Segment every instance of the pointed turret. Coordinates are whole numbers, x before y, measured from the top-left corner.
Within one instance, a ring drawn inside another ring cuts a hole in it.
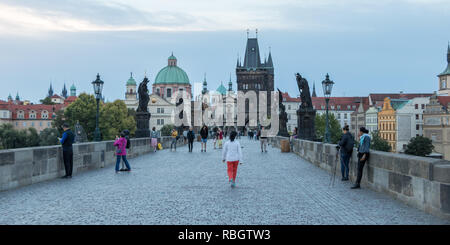
[[[273,68],[273,63],[271,53],[269,50],[269,54],[267,62],[267,67],[269,67]]]
[[[255,68],[261,67],[261,61],[257,37],[255,38],[248,38],[247,41],[245,54],[243,67],[248,69],[251,68],[257,69]]]
[[[12,101],[13,99],[10,93],[9,93],[8,97],[8,101]]]
[[[54,93],[51,82],[50,85],[50,87],[49,88],[47,97],[49,97],[53,96]]]
[[[230,75],[228,86],[228,91],[231,92],[233,91],[231,77],[231,72]]]
[[[206,73],[204,74],[204,78],[203,85],[202,94],[206,94],[208,92],[207,88]]]
[[[67,98],[68,97],[67,92],[66,86],[64,82],[64,86],[61,94],[62,97]]]
[[[445,70],[440,74],[439,73],[438,77],[444,76],[446,76],[450,75],[450,43],[449,41],[447,52],[447,66]]]
[[[315,81],[313,84],[313,88],[312,97],[317,97],[315,89]]]
[[[20,98],[18,92],[16,94],[16,98],[15,99],[16,101],[20,101]]]

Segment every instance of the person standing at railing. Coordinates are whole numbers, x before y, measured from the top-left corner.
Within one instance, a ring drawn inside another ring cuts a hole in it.
[[[131,171],[131,168],[128,162],[126,157],[127,153],[126,149],[127,143],[126,134],[123,132],[121,132],[120,137],[116,137],[116,139],[113,145],[117,147],[116,150],[116,154],[115,154],[117,159],[115,169],[116,173],[119,173],[119,167],[121,159],[123,160],[127,168],[122,171]]]
[[[63,127],[64,132],[62,136],[62,138],[57,138],[59,139],[63,149],[63,159],[65,168],[65,172],[66,174],[61,178],[72,178],[73,164],[73,149],[72,145],[74,142],[75,136],[71,130],[70,129],[68,124],[64,123],[62,127]]]
[[[365,164],[369,158],[370,154],[370,149],[371,139],[369,135],[368,136],[369,131],[364,127],[361,127],[359,132],[360,140],[357,157],[358,157],[358,166],[357,178],[355,184],[350,188],[352,189],[356,189],[360,188],[360,184],[362,177],[363,173],[363,169]]]
[[[343,134],[338,144],[337,149],[338,150],[340,150],[340,159],[341,165],[342,181],[348,181],[349,179],[349,162],[352,155],[354,145],[354,141],[353,137],[349,131],[349,126],[345,125],[342,130],[343,130]]]

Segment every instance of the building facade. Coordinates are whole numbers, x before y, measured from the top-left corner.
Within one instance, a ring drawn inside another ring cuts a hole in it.
[[[450,96],[439,96],[436,94],[430,98],[430,102],[426,106],[425,111],[423,115],[423,122],[424,120],[423,130],[424,136],[432,140],[434,147],[434,152],[441,154],[445,160],[450,160],[450,113],[449,109],[450,101]]]
[[[378,114],[379,110],[376,107],[372,106],[365,112],[366,125],[366,129],[368,129],[370,133],[371,133],[378,130]]]
[[[247,42],[245,52],[244,61],[243,65],[238,58],[236,67],[237,87],[237,92],[243,92],[254,91],[257,96],[257,104],[259,104],[259,92],[264,90],[267,94],[267,114],[270,115],[271,101],[271,92],[274,91],[274,69],[271,52],[269,51],[268,59],[262,63],[261,60],[258,42],[258,38],[247,38]],[[246,123],[248,123],[249,101],[246,101],[245,112],[238,112],[241,113],[245,113]],[[259,115],[259,107],[257,107],[257,115]],[[258,122],[253,122],[254,124],[258,124]]]
[[[449,96],[450,94],[450,50],[450,44],[448,45],[447,54],[447,66],[443,72],[438,75],[437,74],[439,81],[439,86],[438,95],[445,95]]]
[[[288,117],[287,128],[288,132],[290,133],[294,132],[294,130],[297,126],[297,110],[298,110],[301,103],[301,101],[300,97],[295,98],[288,96],[290,95],[286,92],[282,94],[283,98],[282,102],[286,109],[287,117]]]
[[[330,97],[329,106],[329,113],[332,113],[339,122],[341,127],[347,125],[351,126],[351,114],[356,111],[361,102],[367,105],[368,101],[367,97]],[[316,114],[326,114],[326,106],[325,97],[312,97],[313,108],[316,110]]]

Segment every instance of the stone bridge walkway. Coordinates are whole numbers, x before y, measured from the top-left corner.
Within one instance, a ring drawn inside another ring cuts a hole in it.
[[[329,187],[330,175],[326,172],[303,160],[295,154],[288,153],[282,154],[279,149],[268,147],[269,153],[260,153],[259,142],[241,139],[244,155],[244,164],[239,166],[236,189],[230,188],[226,174],[226,165],[221,162],[221,150],[213,150],[211,142],[208,142],[208,152],[200,153],[200,143],[194,143],[194,153],[187,153],[187,147],[180,147],[176,153],[165,150],[131,159],[132,172],[115,174],[113,166],[82,173],[68,180],[59,179],[0,193],[0,224],[205,224],[450,224],[448,222],[407,206],[385,195],[366,189],[350,190],[351,183],[341,183],[338,174],[334,187]]]

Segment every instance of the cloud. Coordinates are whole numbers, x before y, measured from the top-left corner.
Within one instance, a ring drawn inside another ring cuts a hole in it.
[[[0,35],[19,35],[34,36],[44,35],[50,32],[125,31],[137,31],[141,30],[156,31],[204,31],[243,30],[249,28],[288,30],[344,30],[354,28],[358,29],[358,23],[349,23],[341,21],[356,16],[374,15],[392,7],[406,6],[420,10],[424,8],[439,10],[446,7],[445,0],[403,0],[399,1],[387,0],[366,1],[348,0],[335,1],[331,0],[283,0],[271,1],[249,0],[244,1],[238,0],[199,0],[195,1],[175,0],[163,1],[149,0],[131,0],[125,1],[109,0],[4,0],[0,4]]]

